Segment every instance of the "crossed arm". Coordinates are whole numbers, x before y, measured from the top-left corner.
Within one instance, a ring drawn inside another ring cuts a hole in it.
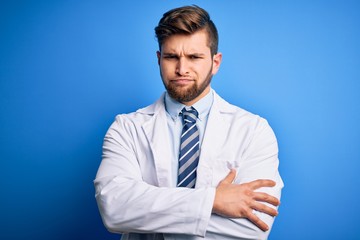
[[[231,170],[228,176],[223,179],[215,189],[161,188],[149,185],[143,182],[125,177],[102,177],[94,181],[97,191],[96,197],[105,226],[112,232],[123,233],[129,232],[148,233],[170,233],[203,236],[210,234],[218,236],[225,233],[231,236],[253,235],[265,236],[269,227],[255,212],[262,212],[266,215],[277,216],[276,206],[280,203],[278,199],[266,193],[256,192],[259,187],[272,187],[275,183],[271,180],[256,180],[248,183],[238,184],[233,183],[236,174],[235,170]],[[245,219],[249,220],[262,230],[258,233],[250,224],[246,223]],[[218,219],[212,215],[210,221],[208,214],[211,209],[213,214],[220,216]],[[268,207],[270,203],[274,207]]]
[[[109,231],[120,233],[128,232],[139,233],[159,233],[182,234],[197,236],[221,236],[225,234],[230,237],[241,237],[247,239],[253,239],[256,233],[261,239],[266,238],[268,232],[263,232],[270,228],[273,220],[272,216],[277,216],[276,208],[279,204],[279,200],[271,195],[279,197],[282,184],[278,177],[276,167],[277,157],[272,154],[268,156],[274,161],[265,161],[265,165],[250,167],[245,164],[245,170],[235,179],[236,171],[232,170],[225,178],[220,181],[217,187],[205,187],[193,189],[162,187],[156,187],[156,176],[150,173],[156,172],[152,161],[144,161],[141,169],[139,162],[142,158],[135,155],[133,149],[127,145],[132,141],[120,130],[112,127],[107,135],[104,143],[103,160],[100,166],[95,181],[96,197],[102,218]],[[273,180],[253,180],[261,177],[268,178]],[[259,153],[262,159],[263,155],[257,148],[252,151]],[[255,158],[251,154],[251,162]],[[275,180],[279,185],[275,185]],[[254,225],[246,220],[250,220]]]

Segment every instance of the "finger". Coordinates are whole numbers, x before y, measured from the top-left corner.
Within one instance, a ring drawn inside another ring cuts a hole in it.
[[[266,205],[255,201],[250,205],[251,208],[260,212],[262,212],[274,217],[278,215],[278,211],[277,210]]]
[[[277,183],[272,180],[264,179],[258,179],[260,180],[256,180],[248,183],[249,187],[253,190],[255,190],[262,187],[274,187],[276,184]]]
[[[251,213],[246,217],[257,226],[263,231],[265,231],[269,230],[269,229],[268,225],[264,222],[258,217],[253,213]]]
[[[258,192],[254,192],[253,195],[253,199],[257,201],[266,202],[271,204],[275,206],[279,206],[280,204],[279,198],[278,200],[277,198],[266,193]]]
[[[235,169],[231,169],[229,173],[220,183],[231,184],[232,184],[236,176],[236,171]]]

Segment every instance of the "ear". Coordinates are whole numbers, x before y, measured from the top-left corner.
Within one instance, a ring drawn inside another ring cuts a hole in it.
[[[158,65],[160,65],[161,52],[159,51],[156,52],[158,60]]]
[[[215,75],[218,71],[220,67],[222,59],[222,53],[218,53],[214,55],[213,58],[213,65],[212,74]]]

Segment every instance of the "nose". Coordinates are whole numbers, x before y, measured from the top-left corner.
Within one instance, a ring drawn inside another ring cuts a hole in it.
[[[176,74],[177,74],[181,76],[188,75],[189,73],[189,66],[187,61],[186,58],[182,57],[180,57],[177,63],[176,70]]]

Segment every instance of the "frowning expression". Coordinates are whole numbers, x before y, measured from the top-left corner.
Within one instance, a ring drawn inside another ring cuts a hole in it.
[[[212,76],[217,73],[220,66],[222,55],[218,53],[212,56],[208,42],[208,35],[205,30],[201,30],[189,35],[185,35],[179,34],[171,36],[165,40],[161,47],[161,52],[157,52],[158,59],[162,81],[170,96],[178,101],[188,105],[192,105],[207,94],[210,90],[210,84]]]

